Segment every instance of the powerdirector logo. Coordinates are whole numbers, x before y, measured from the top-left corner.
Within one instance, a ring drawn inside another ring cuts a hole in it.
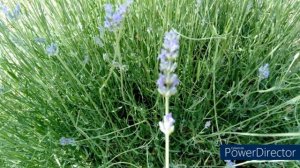
[[[221,145],[220,154],[222,160],[300,160],[300,145]]]

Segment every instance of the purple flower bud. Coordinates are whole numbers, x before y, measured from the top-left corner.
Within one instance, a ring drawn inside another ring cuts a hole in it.
[[[166,73],[170,73],[174,72],[177,67],[177,63],[175,62],[174,64],[173,62],[161,61],[160,66],[160,71]]]
[[[75,145],[75,141],[74,138],[67,138],[63,137],[60,139],[60,143],[62,146],[69,145],[75,146],[73,145]]]
[[[105,4],[104,7],[106,14],[107,15],[111,16],[113,12],[113,8],[111,4]]]
[[[157,84],[159,88],[161,87],[165,87],[165,80],[166,76],[162,74],[159,74],[159,79],[157,80]]]
[[[169,113],[165,115],[163,119],[164,120],[159,122],[159,127],[162,132],[167,135],[170,135],[174,130],[174,126],[175,120],[173,118],[171,113]]]
[[[118,9],[118,13],[121,15],[125,14],[127,9],[127,4],[124,4],[120,5]]]
[[[270,73],[269,68],[269,64],[265,64],[259,68],[259,77],[261,80],[264,79],[268,78]]]
[[[172,74],[168,76],[167,75],[165,82],[167,86],[175,87],[179,84],[179,80],[177,75],[176,74]]]
[[[225,160],[226,164],[226,168],[235,168],[235,166],[234,162],[233,162],[230,160]]]
[[[106,20],[104,22],[104,27],[107,28],[113,27],[112,26],[112,25],[110,21]]]
[[[166,33],[165,36],[163,46],[166,51],[167,51],[166,56],[166,58],[170,60],[175,59],[176,59],[178,55],[179,45],[179,36],[176,32],[172,30],[172,31]]]
[[[211,126],[211,121],[207,121],[205,124],[204,128],[207,129]]]
[[[157,83],[159,93],[165,96],[169,97],[173,95],[177,92],[177,90],[176,88],[179,83],[179,80],[176,74],[167,75],[161,74],[159,76],[159,80],[158,78]]]
[[[112,17],[112,21],[116,24],[114,25],[118,25],[121,21],[123,18],[123,14],[121,13],[114,13]]]
[[[6,15],[9,13],[9,8],[8,7],[3,5],[2,8],[3,13]]]
[[[49,56],[53,56],[58,54],[58,47],[56,43],[52,43],[46,47],[46,52],[48,55]]]
[[[161,52],[158,57],[158,60],[162,61],[166,61],[166,59],[167,51],[164,49],[162,49]]]

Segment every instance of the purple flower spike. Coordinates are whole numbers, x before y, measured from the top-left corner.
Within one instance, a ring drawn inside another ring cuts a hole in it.
[[[166,78],[166,76],[162,74],[159,74],[159,79],[157,80],[157,84],[159,88],[161,88],[165,87],[165,82],[164,82]]]
[[[119,28],[122,21],[124,17],[128,7],[134,2],[131,0],[129,0],[124,3],[120,5],[114,10],[113,6],[110,4],[106,4],[105,7],[105,11],[106,15],[105,16],[104,27],[108,29],[110,31],[114,31]]]
[[[173,72],[175,71],[177,67],[177,63],[175,61],[178,56],[179,48],[179,35],[174,30],[170,30],[172,31],[165,33],[163,48],[160,53],[158,57],[160,61],[160,69],[161,73],[157,82],[158,89],[159,93],[166,97],[169,97],[173,95],[177,92],[176,88],[179,83],[179,81],[178,76]]]
[[[170,135],[174,130],[174,126],[175,120],[173,118],[171,113],[169,113],[165,115],[163,119],[163,121],[159,122],[159,127],[162,132],[167,135]]]

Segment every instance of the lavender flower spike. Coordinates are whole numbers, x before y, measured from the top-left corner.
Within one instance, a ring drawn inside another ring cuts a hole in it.
[[[269,68],[269,64],[265,64],[259,68],[259,77],[261,80],[264,79],[268,78],[270,73]]]
[[[165,97],[166,104],[165,105],[165,110],[166,108],[165,114],[166,114],[163,119],[163,121],[159,122],[159,127],[161,131],[165,134],[165,168],[169,168],[169,145],[170,141],[169,136],[174,130],[174,125],[175,121],[173,118],[171,113],[169,113],[169,98],[170,96],[175,94],[177,90],[176,89],[177,85],[179,84],[179,80],[177,75],[174,73],[177,67],[176,58],[178,57],[179,49],[179,35],[173,30],[170,31],[165,33],[164,41],[163,43],[163,47],[160,54],[159,54],[158,58],[160,62],[160,70],[159,79],[157,80],[158,92]]]
[[[175,71],[177,67],[176,58],[178,57],[179,47],[179,36],[174,30],[170,30],[172,31],[165,33],[164,41],[162,50],[158,57],[160,61],[160,70],[161,72],[157,81],[158,90],[160,94],[166,97],[169,97],[177,92],[176,88],[179,83],[179,81],[178,76],[173,72]]]
[[[123,19],[127,10],[127,8],[134,2],[131,0],[127,0],[126,2],[120,5],[114,10],[113,6],[110,4],[106,4],[105,7],[105,11],[106,15],[105,16],[104,27],[108,29],[110,31],[114,31],[118,28],[120,27],[121,22]]]
[[[170,135],[174,130],[174,126],[175,120],[173,118],[171,113],[169,113],[165,115],[163,119],[163,121],[159,122],[159,127],[162,132],[166,135]]]

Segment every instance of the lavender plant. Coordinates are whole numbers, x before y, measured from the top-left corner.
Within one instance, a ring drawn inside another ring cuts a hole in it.
[[[223,167],[231,164],[219,159],[219,143],[264,144],[280,143],[291,144],[298,143],[299,133],[295,132],[299,123],[299,57],[294,55],[300,51],[299,41],[300,3],[292,0],[287,3],[283,1],[265,0],[263,4],[256,0],[228,0],[224,1],[194,0],[167,1],[159,0],[141,0],[136,2],[121,0],[92,1],[86,0],[32,0],[28,1],[14,0],[0,0],[3,4],[0,13],[0,167],[96,167],[103,168],[144,167],[163,167],[165,160],[170,163],[170,167]],[[179,37],[172,31],[166,33],[158,59],[152,56],[157,54],[160,35],[172,26],[180,28],[180,39],[185,38],[180,43],[180,57],[178,57]],[[299,167],[299,162],[293,161],[272,165],[265,163],[241,163],[256,167]],[[157,76],[157,90],[152,88],[154,72],[153,68],[159,65],[160,72]],[[159,116],[155,111],[159,105],[157,97],[164,98],[164,111]],[[276,137],[284,132],[288,132],[288,137]],[[180,94],[178,94],[179,76],[180,71]],[[174,109],[184,110],[180,115]],[[3,5],[8,6],[3,13]],[[261,75],[258,70],[262,64]],[[153,129],[153,125],[157,125],[157,129]],[[111,4],[105,7],[105,2]],[[20,8],[16,6],[19,2]],[[265,63],[269,64],[267,69]]]
[[[114,51],[114,57],[112,63],[121,65],[117,67],[126,67],[126,65],[123,65],[120,47],[120,40],[122,31],[122,27],[121,23],[125,16],[125,14],[128,8],[133,2],[133,0],[127,0],[122,4],[117,6],[114,11],[114,6],[111,4],[105,4],[105,17],[104,26],[99,26],[98,28],[100,35],[100,39],[99,37],[98,43],[102,43],[101,39],[102,37],[103,39],[105,30],[107,30],[114,33],[115,38]],[[124,87],[123,80],[124,72],[124,68],[119,68],[120,72],[121,84],[120,90],[121,90],[122,97],[125,101]],[[106,80],[105,79],[105,83],[101,86],[100,90],[101,92],[105,85],[106,87],[106,83],[111,76],[116,66],[112,65],[112,67]],[[118,62],[116,62],[116,59],[118,59]]]
[[[172,116],[172,113],[169,112],[169,98],[176,93],[177,89],[176,88],[179,83],[179,80],[177,76],[174,72],[175,72],[177,66],[176,59],[178,57],[179,47],[179,35],[174,30],[170,30],[172,31],[166,32],[164,38],[163,47],[160,54],[158,58],[160,61],[160,71],[159,78],[157,81],[158,91],[165,99],[165,115],[162,122],[159,122],[159,127],[161,131],[165,134],[165,168],[169,168],[169,138],[170,134],[174,131],[174,125],[175,121]]]

